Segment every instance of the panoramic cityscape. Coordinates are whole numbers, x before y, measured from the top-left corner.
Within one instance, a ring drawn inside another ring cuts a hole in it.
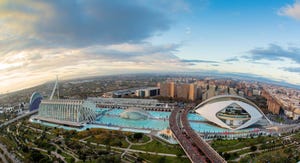
[[[69,0],[61,1],[31,0],[11,1],[5,0],[0,3],[0,163],[37,163],[42,162],[73,163],[124,162],[147,163],[151,162],[166,163],[236,163],[271,163],[300,162],[300,34],[300,0],[271,1],[265,0],[242,1],[238,0],[172,0],[157,1],[139,0],[127,1],[81,0],[75,1]]]

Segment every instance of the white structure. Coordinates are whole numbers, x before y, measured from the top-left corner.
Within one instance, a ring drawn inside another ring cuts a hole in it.
[[[40,105],[38,114],[35,118],[35,119],[48,122],[66,125],[75,126],[81,126],[85,123],[92,122],[96,119],[96,106],[93,102],[80,100],[43,100]]]
[[[242,97],[233,95],[223,95],[219,96],[215,96],[199,104],[195,109],[196,112],[208,120],[224,128],[237,130],[242,129],[254,124],[260,120],[265,117],[270,124],[271,122],[264,114],[255,104],[248,100]]]
[[[166,107],[166,104],[162,103],[155,99],[144,99],[126,98],[104,98],[90,97],[86,100],[88,100],[100,105],[109,105],[120,106],[137,107],[143,108],[144,107],[156,107],[161,106]]]
[[[59,100],[59,90],[58,79],[58,75],[56,78],[56,81],[52,92],[50,96],[50,100],[52,100],[54,95],[55,91],[57,92],[57,97]]]

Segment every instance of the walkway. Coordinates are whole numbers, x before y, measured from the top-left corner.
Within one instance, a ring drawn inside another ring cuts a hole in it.
[[[111,149],[123,150],[123,151],[127,150],[127,152],[140,153],[144,153],[154,155],[166,156],[171,157],[179,157],[175,154],[162,153],[154,152],[145,151],[141,150],[131,149],[119,147],[116,147],[112,146]],[[108,145],[103,144],[99,144],[95,143],[91,142],[93,143],[89,143],[96,146],[106,147]],[[88,141],[78,140],[81,142],[86,144],[87,142]]]
[[[52,151],[51,150],[51,154],[55,156],[57,157],[55,158],[59,158],[61,160],[65,163],[66,163],[68,162],[64,159],[66,158],[56,152]],[[36,147],[34,147],[32,148],[40,151],[45,152],[47,153],[48,151],[44,149]]]
[[[125,139],[126,141],[127,143],[128,141],[129,145],[126,150],[122,153],[121,158],[123,158],[125,154],[129,151],[132,145],[144,145],[151,142],[153,140],[151,136],[149,138],[151,139],[149,141],[142,143],[131,143],[133,142],[129,141],[127,135]]]
[[[5,157],[5,154],[4,156],[1,152],[0,155],[0,157],[3,163],[8,163],[8,162]],[[1,162],[1,161],[0,160],[0,162]]]
[[[16,163],[20,163],[19,159],[13,154],[8,152],[6,146],[0,143],[0,147],[3,152],[3,155],[6,155],[12,162]]]

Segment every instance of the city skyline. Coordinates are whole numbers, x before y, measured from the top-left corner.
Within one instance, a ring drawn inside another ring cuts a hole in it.
[[[300,35],[299,31],[300,23],[300,0],[272,1],[266,0],[238,1],[234,0],[230,1],[212,0],[188,1],[181,0],[171,1],[117,1],[45,1],[25,0],[15,2],[4,0],[0,4],[0,94],[8,91],[12,91],[36,85],[53,79],[56,74],[63,79],[68,79],[89,76],[130,73],[153,72],[182,72],[215,71],[226,73],[241,73],[268,78],[293,84],[300,84]]]

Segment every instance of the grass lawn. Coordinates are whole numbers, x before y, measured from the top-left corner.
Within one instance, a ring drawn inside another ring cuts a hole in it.
[[[253,138],[236,139],[234,140],[214,140],[211,144],[212,147],[219,152],[224,152],[233,150],[258,144],[264,143],[267,141],[273,140],[277,138],[272,137],[262,136],[261,137]]]
[[[153,140],[153,141],[144,145],[139,145],[141,146],[135,145],[134,144],[131,148],[131,149],[135,149],[147,151],[153,152],[166,153],[175,154],[179,154],[183,155],[185,154],[184,152],[179,145],[173,145],[162,143],[154,139]]]
[[[160,156],[156,155],[144,154],[139,154],[140,157],[151,162],[157,162],[164,163],[162,162],[169,163],[190,163],[189,159],[188,158],[176,157],[172,157]]]
[[[17,146],[14,141],[11,140],[6,137],[2,136],[0,136],[0,142],[4,144],[8,147],[17,147]]]
[[[125,139],[125,137],[120,137],[122,138],[118,137],[118,138],[113,137],[110,139],[109,139],[106,137],[91,137],[85,141],[88,141],[99,144],[109,144],[111,146],[116,146],[124,148],[126,148],[130,145],[129,144]]]
[[[73,162],[72,161],[72,159],[75,159],[73,157],[63,152],[61,154],[64,158],[65,156],[65,160],[69,163]]]
[[[149,141],[150,139],[150,137],[144,134],[142,138],[138,140],[133,138],[133,135],[128,136],[128,140],[133,143],[144,143]]]
[[[260,162],[284,162],[295,163],[298,161],[295,158],[295,155],[293,155],[294,157],[288,157],[292,154],[290,153],[285,153],[283,149],[279,149],[279,150],[272,151],[258,154],[256,154],[253,156],[252,157],[250,156],[249,155],[241,159],[240,162],[245,162],[245,163],[250,161],[251,162],[259,163]],[[298,156],[299,158],[299,154],[298,152]]]

